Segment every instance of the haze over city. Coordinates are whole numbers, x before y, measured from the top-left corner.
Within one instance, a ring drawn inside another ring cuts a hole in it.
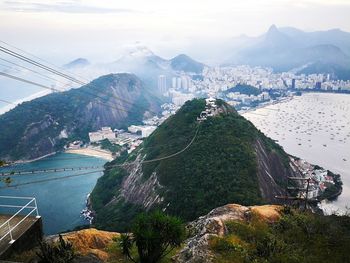
[[[256,36],[263,34],[273,23],[280,27],[294,27],[308,31],[327,30],[335,28],[350,31],[350,22],[348,18],[350,11],[350,2],[345,0],[328,1],[324,0],[303,0],[299,1],[281,0],[272,0],[264,1],[254,0],[234,1],[224,0],[214,1],[208,0],[180,1],[134,1],[105,1],[89,0],[45,1],[41,0],[33,1],[8,1],[0,1],[0,34],[11,43],[15,43],[36,53],[61,63],[74,59],[77,53],[81,56],[97,61],[117,58],[125,48],[139,41],[161,55],[169,58],[179,53],[187,53],[206,62],[216,61],[214,55],[208,54],[212,49],[214,53],[218,51],[215,47],[220,44],[226,45],[235,41],[233,38],[241,35]],[[198,49],[198,45],[204,45],[210,49]]]
[[[180,0],[176,1],[160,0],[0,0],[0,262],[43,263],[228,263],[266,262],[293,263],[349,263],[350,230],[350,0]]]

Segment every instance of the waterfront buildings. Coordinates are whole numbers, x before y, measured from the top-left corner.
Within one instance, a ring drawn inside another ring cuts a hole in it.
[[[89,132],[89,136],[90,142],[97,142],[106,139],[110,140],[114,140],[116,138],[115,134],[110,127],[102,127],[101,130],[94,132]]]

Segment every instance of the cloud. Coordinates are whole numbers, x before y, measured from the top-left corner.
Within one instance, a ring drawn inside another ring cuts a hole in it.
[[[3,10],[18,12],[53,12],[79,14],[95,14],[118,13],[132,13],[139,12],[132,9],[116,8],[109,8],[83,5],[79,3],[81,1],[76,1],[71,1],[50,3],[31,2],[25,1],[4,1],[2,7]]]

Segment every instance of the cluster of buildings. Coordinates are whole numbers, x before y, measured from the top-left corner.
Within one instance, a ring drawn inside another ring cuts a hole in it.
[[[171,88],[175,90],[183,90],[192,91],[192,87],[193,87],[192,83],[192,79],[190,76],[183,73],[183,74],[177,77],[173,77],[172,80],[172,84]]]
[[[292,90],[304,89],[341,90],[346,90],[350,91],[350,81],[336,80],[329,74],[308,74],[310,75],[302,74],[297,74],[291,71],[289,72],[274,73],[272,69],[261,67],[237,66],[235,67],[225,67],[205,68],[203,71],[203,81],[195,81],[194,87],[195,85],[201,89],[208,89],[216,92],[225,90],[228,88],[233,87],[239,84],[247,84],[258,88],[261,90],[273,90],[294,89]]]
[[[239,84],[252,86],[257,88],[264,93],[257,96],[249,96],[241,94],[230,94],[228,98],[234,106],[238,102],[244,104],[248,104],[255,101],[265,101],[270,99],[267,91],[273,91],[277,92],[283,90],[297,91],[300,90],[316,90],[339,91],[350,91],[350,81],[336,80],[329,74],[297,74],[293,71],[276,73],[270,68],[258,67],[252,67],[244,65],[232,67],[205,67],[200,78],[183,72],[171,79],[171,84],[167,82],[166,76],[161,74],[158,78],[158,88],[165,96],[169,97],[174,104],[180,106],[186,101],[198,97],[208,97],[208,94],[212,94],[216,97],[220,97],[219,95],[231,88]]]
[[[310,178],[309,183],[309,185],[307,195],[308,199],[316,199],[326,190],[329,185],[335,185],[334,178],[328,174],[328,171],[320,168],[316,169],[315,166],[312,165],[304,160],[300,159],[295,159],[291,158],[291,161],[298,167],[300,171],[302,171],[304,178]],[[303,186],[306,190],[307,186],[307,181],[304,181]],[[303,194],[305,193],[301,193],[299,194]]]
[[[109,127],[102,127],[101,129],[95,132],[89,132],[89,136],[90,142],[97,142],[101,141],[105,139],[107,139],[111,141],[114,141],[116,137],[115,131],[114,131]]]
[[[148,126],[146,125],[142,126],[136,125],[132,125],[128,127],[128,131],[133,134],[137,134],[141,135],[142,138],[145,138],[149,136],[156,128],[156,126]]]
[[[181,107],[171,103],[166,103],[161,106],[162,110],[161,116],[153,116],[147,119],[143,120],[143,125],[130,125],[127,130],[115,129],[113,131],[111,127],[103,127],[99,130],[94,132],[89,132],[90,143],[98,143],[104,139],[108,139],[112,143],[122,146],[127,149],[129,153],[131,152],[138,146],[143,142],[143,139],[151,135],[156,128],[162,123],[170,116],[174,114]],[[79,140],[80,144],[75,146],[78,148],[81,148],[82,142]]]
[[[255,95],[250,95],[242,94],[238,92],[230,92],[226,94],[226,98],[225,99],[228,103],[229,104],[236,107],[237,106],[242,104],[248,106],[255,102],[262,102],[269,101],[271,98],[268,92],[262,92],[261,94]]]
[[[144,125],[140,126],[132,125],[128,127],[128,131],[113,129],[112,131],[111,127],[103,127],[99,130],[95,132],[89,132],[90,143],[97,143],[103,140],[108,139],[110,142],[127,148],[130,153],[133,150],[142,143],[142,139],[149,136],[156,128],[156,126],[150,125]]]

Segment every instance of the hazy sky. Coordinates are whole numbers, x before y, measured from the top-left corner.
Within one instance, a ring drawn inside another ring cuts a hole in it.
[[[114,60],[122,48],[137,41],[141,42],[165,57],[169,57],[178,53],[193,51],[197,57],[204,51],[200,47],[201,43],[226,39],[243,34],[254,36],[261,34],[266,31],[271,24],[275,24],[279,27],[286,26],[291,26],[306,30],[324,30],[334,28],[350,31],[350,0],[222,0],[122,0],[64,0],[56,1],[30,0],[22,1],[0,0],[0,40],[9,42],[34,53],[59,62],[82,56],[95,60]]]

